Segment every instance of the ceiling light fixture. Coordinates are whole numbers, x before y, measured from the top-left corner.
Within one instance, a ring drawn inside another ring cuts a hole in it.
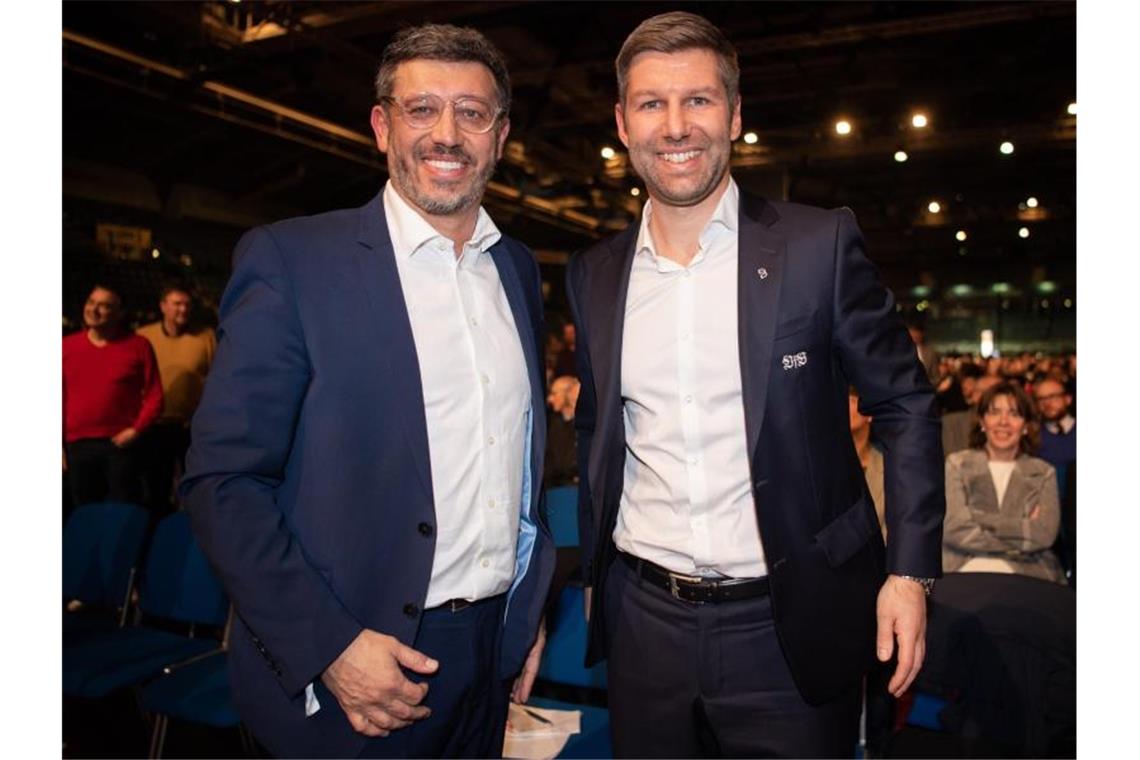
[[[912,126],[919,129],[927,127],[928,121],[927,116],[921,112],[917,112],[912,115],[911,120]]]
[[[848,135],[852,130],[852,124],[846,120],[838,120],[835,125],[835,130],[838,135]]]
[[[615,157],[616,153],[612,147],[606,146],[601,149],[601,157],[604,159],[609,160]]]
[[[750,131],[743,134],[743,139],[745,143],[750,145],[754,144],[758,142],[758,135],[754,132]]]
[[[894,161],[901,163],[908,161],[908,154],[902,150],[897,150],[894,155]]]

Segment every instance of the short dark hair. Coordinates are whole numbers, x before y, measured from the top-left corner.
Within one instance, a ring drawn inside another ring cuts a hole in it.
[[[84,298],[89,298],[91,293],[97,289],[101,289],[111,293],[116,297],[119,303],[120,311],[125,312],[127,302],[124,288],[118,284],[116,280],[107,276],[101,276],[94,279],[91,287]]]
[[[1039,417],[1033,401],[1018,383],[1003,381],[984,391],[980,398],[975,411],[979,422],[970,432],[969,444],[971,448],[983,449],[987,439],[981,427],[981,421],[995,399],[1000,396],[1009,397],[1026,424],[1026,432],[1019,441],[1019,452],[1030,456],[1037,451],[1039,444]]]
[[[167,280],[162,283],[159,290],[159,302],[163,301],[171,292],[181,292],[193,299],[195,298],[195,292],[190,284],[182,280]]]
[[[473,62],[482,64],[490,70],[494,80],[500,107],[504,113],[510,111],[511,87],[508,71],[501,52],[481,33],[473,28],[442,24],[425,24],[420,26],[407,28],[398,32],[385,49],[375,79],[375,90],[377,102],[382,103],[391,96],[396,69],[401,62],[419,59],[452,62]]]
[[[736,50],[719,28],[701,16],[683,11],[676,11],[656,15],[642,22],[625,40],[615,62],[619,101],[624,103],[627,87],[629,70],[635,57],[644,52],[672,53],[692,49],[704,49],[716,53],[718,60],[718,70],[727,95],[730,109],[735,105],[739,92],[739,66]]]

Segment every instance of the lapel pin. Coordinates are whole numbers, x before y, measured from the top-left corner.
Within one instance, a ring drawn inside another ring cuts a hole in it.
[[[760,279],[766,279],[769,274],[766,268],[762,267],[757,270],[757,274],[759,275]]]

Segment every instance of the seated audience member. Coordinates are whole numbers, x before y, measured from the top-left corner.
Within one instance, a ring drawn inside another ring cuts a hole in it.
[[[1068,467],[1076,458],[1076,419],[1070,412],[1072,398],[1061,381],[1050,377],[1040,381],[1034,386],[1033,391],[1042,420],[1041,438],[1038,456],[1053,465],[1058,473],[1060,491],[1065,491],[1065,474]]]
[[[972,431],[977,429],[979,422],[977,410],[978,401],[986,390],[1003,382],[999,376],[985,375],[974,378],[964,378],[963,391],[968,408],[962,411],[945,414],[942,418],[942,439],[944,456],[969,448]]]
[[[985,390],[978,404],[979,427],[971,432],[971,448],[951,454],[946,461],[946,513],[944,525],[943,572],[979,570],[1016,573],[1062,583],[1066,582],[1062,567],[1051,548],[1058,534],[1060,510],[1055,469],[1045,461],[1030,455],[1037,445],[1037,418],[1029,396],[1017,384],[1004,382]]]
[[[162,388],[153,351],[146,340],[130,332],[124,325],[123,299],[117,288],[101,283],[94,286],[84,305],[82,329],[64,337],[62,344],[64,445],[63,468],[67,474],[73,507],[102,500],[139,502],[141,494],[137,441],[158,416],[163,404]]]
[[[160,514],[171,510],[174,476],[183,472],[185,455],[190,443],[189,423],[201,397],[205,381],[217,345],[214,329],[194,325],[191,320],[194,303],[189,286],[172,282],[162,289],[159,303],[162,319],[138,329],[137,334],[147,339],[154,350],[162,383],[164,403],[161,415],[143,440],[148,460],[146,467],[147,497],[152,509]]]
[[[554,367],[555,377],[564,376],[577,377],[576,354],[576,328],[573,322],[567,321],[562,325],[561,334],[561,341],[563,345],[556,358]]]
[[[576,483],[578,478],[576,435],[574,424],[574,416],[580,385],[578,380],[571,376],[559,376],[552,381],[547,399],[551,412],[548,417],[547,440],[545,459],[545,484],[547,488]]]
[[[1061,380],[1054,377],[1049,377],[1036,382],[1033,391],[1042,420],[1041,441],[1038,456],[1053,465],[1057,472],[1058,486],[1062,499],[1062,515],[1060,532],[1054,549],[1058,554],[1071,583],[1075,582],[1076,560],[1076,495],[1075,482],[1077,435],[1075,418],[1071,411],[1073,398]]]

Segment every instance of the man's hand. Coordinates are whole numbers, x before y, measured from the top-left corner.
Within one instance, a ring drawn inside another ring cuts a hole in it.
[[[524,704],[528,701],[533,684],[538,673],[542,654],[546,640],[545,623],[544,618],[539,625],[536,640],[530,651],[520,674],[515,680],[512,690],[511,699],[515,703]]]
[[[118,448],[123,448],[132,444],[138,437],[138,431],[132,427],[127,427],[122,430],[111,438],[111,442]]]
[[[437,671],[440,663],[388,636],[365,628],[322,675],[322,681],[338,701],[353,728],[366,736],[387,736],[391,731],[408,726],[413,721],[430,716],[430,709],[420,704],[428,692],[428,684],[409,681],[400,670],[400,665],[419,674],[431,674]]]
[[[910,686],[922,667],[925,653],[926,603],[925,591],[918,582],[890,574],[879,592],[877,603],[877,658],[884,663],[891,658],[896,638],[898,643],[898,665],[887,687],[889,692],[896,697],[901,697]]]

